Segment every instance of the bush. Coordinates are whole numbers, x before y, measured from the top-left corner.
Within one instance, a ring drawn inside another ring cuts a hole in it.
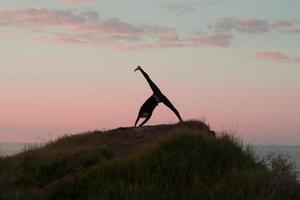
[[[251,148],[245,148],[239,140],[228,134],[220,134],[216,138],[206,125],[200,122],[191,121],[183,124],[141,129],[119,129],[105,133],[91,133],[62,138],[55,142],[51,142],[45,147],[6,159],[2,167],[5,173],[1,173],[0,180],[0,199],[140,199],[213,199],[244,200],[300,199],[297,175],[292,165],[283,157],[274,157],[262,160],[257,159]],[[5,185],[6,189],[1,188]]]

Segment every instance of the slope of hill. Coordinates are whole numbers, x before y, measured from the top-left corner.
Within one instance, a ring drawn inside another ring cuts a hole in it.
[[[151,126],[139,128],[122,128],[106,131],[99,131],[63,137],[40,148],[29,149],[22,153],[12,157],[0,158],[0,199],[141,199],[226,199],[230,200],[239,199],[300,199],[300,187],[297,181],[297,175],[288,161],[281,157],[275,157],[265,160],[258,160],[252,151],[232,136],[225,134],[216,134],[204,123],[197,121],[190,121],[179,124]]]

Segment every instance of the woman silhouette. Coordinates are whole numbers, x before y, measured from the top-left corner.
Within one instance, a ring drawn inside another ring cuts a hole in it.
[[[162,102],[163,103],[172,110],[181,122],[182,122],[182,119],[178,111],[177,110],[168,99],[165,95],[163,95],[159,88],[156,85],[150,78],[146,72],[139,66],[133,71],[137,71],[139,70],[143,75],[147,81],[151,88],[153,92],[152,96],[149,97],[146,101],[141,107],[139,111],[138,116],[136,120],[135,125],[136,126],[140,118],[145,118],[145,120],[138,126],[140,127],[144,125],[151,117],[154,110],[158,104]]]

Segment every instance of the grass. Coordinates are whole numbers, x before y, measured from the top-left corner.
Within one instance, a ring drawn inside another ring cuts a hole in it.
[[[216,137],[205,124],[195,121],[190,121],[181,124],[134,129],[130,128],[113,130],[106,132],[94,132],[60,138],[56,141],[48,143],[45,147],[28,150],[18,155],[0,159],[0,199],[151,199],[209,199],[213,200],[224,199],[232,200],[255,199],[259,200],[284,199],[300,199],[300,186],[297,180],[297,175],[293,167],[284,157],[278,156],[262,160],[257,158],[250,148],[245,148],[241,142],[231,135],[223,134]]]

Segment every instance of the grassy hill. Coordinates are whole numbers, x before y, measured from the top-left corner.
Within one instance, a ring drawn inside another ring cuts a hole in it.
[[[0,199],[8,200],[13,199],[130,199],[203,199],[216,200],[220,199],[237,200],[247,199],[251,200],[292,199],[300,199],[300,187],[292,165],[280,156],[262,160],[256,157],[250,148],[245,148],[235,137],[225,134],[216,134],[204,123],[197,121],[189,121],[180,124],[151,126],[139,128],[123,128],[107,131],[97,131],[76,135],[63,137],[40,148],[29,149],[18,155],[11,157],[0,158]]]

